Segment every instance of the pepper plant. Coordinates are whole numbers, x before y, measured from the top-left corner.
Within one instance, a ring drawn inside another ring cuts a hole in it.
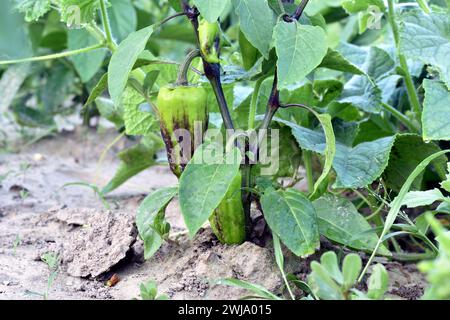
[[[119,154],[122,163],[113,179],[103,188],[102,195],[111,192],[133,176],[157,163],[157,151],[165,145],[170,168],[179,180],[179,185],[154,191],[142,203],[137,212],[137,225],[145,246],[145,258],[151,257],[169,236],[170,226],[165,219],[165,208],[178,196],[182,215],[192,238],[208,220],[219,241],[227,244],[240,244],[251,236],[253,218],[251,214],[252,203],[261,211],[272,233],[295,255],[307,256],[319,249],[321,236],[351,249],[389,257],[410,259],[394,239],[399,233],[388,233],[396,218],[408,218],[397,214],[402,203],[389,198],[404,192],[404,183],[418,191],[445,178],[447,159],[443,150],[450,137],[449,48],[450,25],[448,2],[440,0],[409,2],[389,0],[234,0],[136,1],[141,9],[147,5],[157,9],[164,17],[150,23],[140,21],[138,31],[124,32],[129,23],[118,24],[114,9],[131,4],[124,0],[20,0],[18,7],[30,21],[45,18],[53,8],[65,24],[77,33],[70,50],[31,58],[0,61],[0,65],[69,58],[79,74],[88,77],[100,72],[98,81],[91,89],[84,110],[95,106],[100,114],[116,125],[123,135],[140,137],[139,143]],[[157,46],[157,40],[173,36],[187,42],[185,57],[168,58],[163,46]],[[409,233],[427,250],[424,254],[436,256],[438,249],[423,232]],[[277,159],[276,170],[267,175],[267,167],[273,164],[261,162],[264,149]],[[299,166],[304,167],[307,189],[301,192],[295,185],[300,181]],[[407,179],[423,161],[433,164],[417,173],[412,181]],[[392,207],[385,225],[382,216],[386,204]],[[396,224],[400,232],[411,231],[410,225]],[[359,212],[360,207],[371,214],[366,217]],[[100,68],[103,61],[107,61],[107,70]],[[220,144],[226,132],[228,139]]]

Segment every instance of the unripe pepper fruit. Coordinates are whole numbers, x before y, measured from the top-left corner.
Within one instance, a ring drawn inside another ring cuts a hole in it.
[[[208,123],[207,93],[205,89],[199,86],[177,85],[173,86],[167,86],[160,89],[157,99],[157,107],[160,119],[161,133],[165,144],[171,171],[179,178],[186,165],[188,160],[192,157],[195,147],[195,140],[200,138],[199,143],[202,143],[202,136],[207,129]],[[181,138],[174,134],[177,129],[185,129],[185,132],[190,134],[190,155],[182,154],[187,150],[182,148],[180,139],[186,139],[185,135]]]
[[[240,171],[233,180],[225,196],[219,206],[215,210],[209,219],[212,230],[221,243],[230,244],[242,244],[246,239],[245,215],[242,200],[242,194],[241,189],[242,185],[242,176]]]
[[[220,30],[218,22],[211,23],[204,19],[199,22],[198,32],[200,48],[201,53],[205,61],[209,63],[219,63],[220,61],[219,57],[220,35]]]
[[[234,178],[227,192],[219,205],[214,211],[209,219],[212,230],[222,244],[242,244],[246,239],[246,220],[242,200],[242,176],[240,171]],[[198,30],[200,49],[203,59],[207,62],[206,66],[214,66],[217,68],[220,61],[219,55],[220,41],[220,31],[218,23],[210,23],[203,19],[199,25]]]

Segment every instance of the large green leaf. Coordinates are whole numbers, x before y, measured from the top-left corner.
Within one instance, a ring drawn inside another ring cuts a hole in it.
[[[339,51],[335,50],[329,48],[327,53],[323,60],[319,66],[320,67],[326,68],[339,71],[353,73],[351,74],[363,75],[365,72],[356,65],[350,61],[345,58]]]
[[[377,84],[391,75],[395,67],[395,63],[391,58],[387,52],[382,49],[375,47],[371,47],[361,67],[365,74],[366,75],[357,75],[350,79],[346,84],[340,100],[340,102],[349,103],[369,113],[379,113],[382,109],[381,104],[383,96],[381,91]],[[385,83],[383,82],[384,87],[388,86],[391,82]],[[349,48],[354,48],[350,46]]]
[[[131,1],[127,0],[107,0],[111,3],[111,7],[107,9],[109,14],[111,24],[112,32],[117,41],[120,42],[128,36],[132,32],[136,31],[137,25],[137,16],[136,11]]]
[[[446,84],[450,88],[450,32],[450,17],[448,13],[436,13],[426,14],[419,10],[414,11],[406,13],[401,16],[400,41],[401,50],[405,56],[411,59],[417,59],[427,64],[430,64],[439,70],[442,79]]]
[[[147,259],[154,255],[155,252],[159,249],[163,242],[163,238],[164,234],[161,234],[161,227],[164,227],[164,218],[165,210],[168,204],[178,192],[178,187],[170,187],[166,188],[160,189],[147,196],[140,205],[137,211],[136,223],[139,234],[144,243],[144,258]]]
[[[367,186],[380,176],[383,172],[388,164],[390,153],[395,140],[395,136],[378,139],[374,141],[362,143],[354,147],[350,147],[344,148],[336,152],[336,154],[333,166],[337,174],[337,178],[334,187],[337,188],[355,188]]]
[[[97,50],[82,54],[70,57],[75,67],[83,82],[88,82],[100,69],[103,63],[106,53],[106,49],[97,49]],[[68,49],[73,50],[79,49],[91,46],[99,42],[93,37],[84,29],[74,29],[68,31]]]
[[[27,25],[24,20],[24,17],[14,9],[14,5],[13,0],[2,1],[2,7],[0,11],[0,60],[6,60],[24,58],[28,57],[32,55],[32,48],[27,33]]]
[[[439,189],[435,188],[430,190],[424,191],[409,191],[405,196],[401,205],[405,205],[409,208],[413,208],[430,205],[437,201],[442,202],[446,200],[446,199],[442,193]]]
[[[235,148],[223,155],[222,146],[214,144],[204,145],[197,148],[193,157],[186,167],[180,178],[179,191],[180,205],[183,217],[191,237],[193,237],[219,205],[239,170],[241,159],[240,151]]]
[[[130,87],[127,87],[123,94],[122,99],[121,105],[123,106],[124,114],[124,119],[126,131],[127,135],[146,135],[154,131],[155,120],[155,116],[152,112],[151,107],[146,103],[144,98],[137,91]]]
[[[362,68],[367,59],[370,48],[365,47],[361,47],[356,45],[345,42],[340,42],[337,48],[336,49],[342,56],[353,64],[359,67],[360,68]]]
[[[378,240],[377,235],[373,232],[369,232],[372,228],[366,220],[357,210],[351,202],[344,198],[328,194],[313,202],[313,205],[316,211],[318,220],[319,233],[331,240],[355,249],[369,252],[373,251]],[[377,253],[384,255],[390,255],[390,252],[382,245]]]
[[[251,44],[259,50],[265,58],[269,58],[269,50],[271,45],[273,29],[275,24],[275,20],[274,15],[267,2],[268,1],[254,0],[233,0],[233,4],[236,12],[240,19],[240,26],[242,31]]]
[[[424,159],[441,150],[436,144],[424,142],[421,136],[413,134],[402,134],[397,136],[396,140],[392,149],[388,166],[383,174],[383,178],[388,188],[398,192],[405,182],[408,177],[413,171]],[[412,190],[420,190],[422,186],[423,174],[420,174],[412,185]],[[440,166],[444,171],[446,164],[446,157],[444,156],[432,162],[436,166]]]
[[[153,25],[130,34],[119,46],[111,59],[108,70],[108,86],[110,95],[115,103],[119,103],[126,86],[131,71],[140,54],[144,51],[146,44],[154,30]]]
[[[196,5],[200,12],[203,17],[211,23],[215,22],[221,15],[227,6],[230,2],[230,0],[193,0],[194,4]]]
[[[266,190],[261,198],[261,203],[265,219],[271,229],[292,252],[299,256],[304,257],[314,253],[316,249],[320,246],[319,235],[316,218],[316,214],[314,208],[309,200],[300,192],[294,189],[287,189],[286,191],[269,189]]]
[[[327,41],[325,31],[320,27],[314,26],[302,25],[295,21],[290,23],[280,20],[277,24],[274,31],[275,45],[278,57],[278,78],[280,88],[286,88],[301,81],[321,63],[327,52]]]
[[[377,87],[366,76],[355,76],[347,82],[344,87],[344,90],[340,99],[339,98],[339,102],[344,103],[349,103],[362,110],[366,112],[373,113],[380,113],[381,109],[381,98],[382,100],[381,90]]]
[[[371,183],[382,174],[388,163],[390,153],[395,137],[391,136],[372,141],[359,144],[353,147],[345,144],[342,140],[336,140],[336,152],[333,162],[333,167],[337,174],[337,178],[334,187],[337,188],[357,188],[364,187]],[[324,155],[327,145],[324,133],[305,128],[291,122],[274,117],[275,121],[282,123],[291,127],[293,134],[301,148],[319,153]]]
[[[426,140],[450,140],[450,92],[442,82],[424,79],[423,86],[425,90],[425,97],[423,107],[422,121],[423,129],[423,138]]]
[[[119,167],[114,176],[102,190],[102,193],[106,194],[111,192],[119,187],[128,180],[139,173],[152,166],[157,162],[155,160],[157,151],[162,147],[162,143],[160,139],[154,138],[148,138],[148,141],[141,142],[137,145],[123,151],[118,154],[118,156],[121,161]]]

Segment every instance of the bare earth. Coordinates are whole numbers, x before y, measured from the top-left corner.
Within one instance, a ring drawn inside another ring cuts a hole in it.
[[[151,279],[158,282],[160,293],[168,294],[172,299],[238,299],[248,294],[240,289],[215,285],[212,280],[227,277],[231,277],[249,281],[263,286],[275,293],[283,291],[283,284],[276,266],[269,240],[264,247],[248,242],[240,246],[222,246],[207,227],[193,240],[187,239],[183,222],[176,201],[168,207],[167,217],[176,236],[162,247],[152,259],[144,261],[141,241],[137,239],[134,218],[137,206],[148,193],[161,187],[176,185],[177,181],[165,167],[155,167],[135,177],[107,198],[112,210],[106,210],[99,198],[89,188],[78,186],[62,186],[67,183],[84,181],[103,186],[113,176],[118,163],[113,154],[125,147],[126,142],[122,140],[109,152],[98,173],[96,169],[101,152],[115,137],[114,133],[97,133],[91,130],[80,129],[75,133],[66,134],[39,142],[21,153],[0,155],[0,177],[9,172],[7,178],[0,182],[0,299],[43,299],[29,292],[45,293],[47,286],[47,280],[50,272],[47,266],[40,258],[43,253],[54,252],[60,257],[61,263],[55,282],[49,290],[48,299],[131,299],[139,297],[139,284]],[[416,299],[421,296],[425,284],[422,275],[411,265],[389,262],[387,266],[391,282],[390,294],[393,298]],[[311,260],[318,259],[320,253],[306,259],[296,258],[286,252],[286,269],[305,280]],[[116,273],[120,280],[115,286],[110,287],[105,284]],[[334,248],[330,243],[323,242],[322,251]]]

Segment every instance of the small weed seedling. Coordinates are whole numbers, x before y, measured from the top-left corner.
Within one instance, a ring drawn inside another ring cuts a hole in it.
[[[330,251],[325,253],[321,256],[320,263],[315,261],[311,263],[312,272],[308,277],[308,283],[312,290],[315,296],[322,300],[378,300],[383,299],[388,287],[389,281],[388,274],[384,267],[380,264],[375,265],[368,282],[368,292],[364,293],[354,288],[355,285],[362,268],[361,258],[356,254],[348,254],[343,260],[341,269],[339,266],[337,256],[334,252]]]
[[[17,255],[16,254],[17,249],[21,244],[21,238],[19,234],[17,234],[14,241],[13,242],[13,256]]]
[[[153,280],[149,280],[149,281],[140,284],[140,296],[142,300],[168,300],[169,298],[168,296],[164,294],[162,295],[158,295],[157,283]]]
[[[45,293],[44,294],[44,299],[47,300],[49,295],[49,291],[53,285],[54,282],[58,274],[59,264],[59,258],[57,254],[53,252],[50,252],[46,253],[41,256],[41,260],[46,263],[49,269],[50,273],[47,282],[47,288]]]
[[[50,273],[47,280],[47,286],[45,292],[43,293],[27,290],[26,290],[25,294],[30,295],[36,295],[41,297],[42,299],[47,300],[49,296],[49,292],[52,287],[55,280],[58,274],[59,270],[59,258],[57,254],[53,252],[47,252],[41,256],[41,260],[47,264]]]
[[[107,200],[106,201],[105,195],[100,189],[97,185],[92,184],[85,182],[71,182],[73,183],[68,183],[64,184],[61,188],[65,188],[71,186],[78,186],[90,188],[94,193],[94,194],[98,196],[104,206],[107,210],[110,210],[111,207]]]

